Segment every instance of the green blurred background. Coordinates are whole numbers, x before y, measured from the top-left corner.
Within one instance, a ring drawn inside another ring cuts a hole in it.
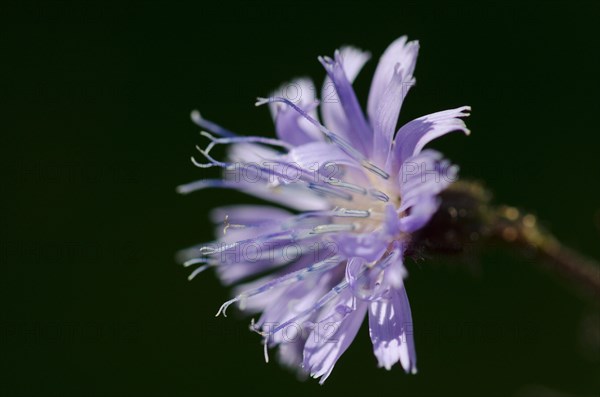
[[[516,2],[487,5],[453,2],[444,4],[370,1],[320,4],[304,2],[121,2],[117,4],[48,1],[5,3],[0,7],[2,130],[1,290],[4,306],[0,314],[0,395],[8,395],[386,395],[409,396],[528,395],[598,396],[600,371],[597,310],[536,269],[532,260],[495,247],[467,260],[410,263],[407,287],[412,304],[420,374],[408,377],[396,366],[391,373],[377,367],[365,328],[323,387],[314,381],[301,382],[276,363],[264,364],[259,337],[247,330],[248,319],[213,317],[228,293],[210,272],[188,283],[188,272],[173,262],[176,250],[212,238],[206,211],[213,206],[248,201],[245,196],[228,191],[208,191],[185,197],[175,194],[175,185],[216,174],[195,169],[188,160],[200,138],[188,115],[192,108],[238,133],[273,134],[268,109],[253,107],[254,99],[296,76],[309,75],[319,84],[325,74],[316,59],[347,43],[371,50],[374,56],[355,83],[360,98],[365,99],[376,59],[390,42],[404,33],[422,43],[416,74],[418,83],[405,102],[401,121],[456,106],[472,105],[471,136],[451,135],[433,145],[461,166],[461,176],[482,180],[495,192],[496,201],[532,210],[563,242],[595,258],[600,258],[598,163],[598,8],[592,3],[563,2],[526,5]]]

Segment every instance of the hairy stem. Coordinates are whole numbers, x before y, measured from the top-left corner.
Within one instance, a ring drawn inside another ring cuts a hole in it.
[[[537,263],[544,269],[564,280],[576,288],[580,292],[597,302],[600,297],[600,265],[592,259],[588,258],[563,244],[549,232],[540,227],[535,216],[531,214],[524,213],[513,207],[502,206],[492,208],[493,214],[491,218],[490,237],[500,239],[506,243],[515,246],[525,253],[540,259]]]
[[[415,239],[414,251],[435,254],[460,254],[470,250],[484,247],[486,243],[500,242],[535,260],[533,262],[548,272],[569,283],[577,291],[597,304],[600,304],[600,265],[595,261],[567,247],[540,225],[535,216],[510,206],[496,206],[491,203],[491,195],[480,183],[460,180],[441,193],[442,201],[440,207],[430,222]]]

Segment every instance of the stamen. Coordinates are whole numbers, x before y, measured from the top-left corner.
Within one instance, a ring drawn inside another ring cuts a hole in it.
[[[265,338],[263,342],[264,350],[264,354],[265,362],[268,363],[269,363],[268,346],[268,338],[269,337]]]
[[[176,189],[176,191],[181,194],[188,194],[192,192],[208,188],[214,188],[237,189],[241,191],[245,191],[243,184],[231,180],[215,179],[203,179],[186,184],[180,185]],[[281,176],[280,174],[276,174],[274,171],[264,167],[259,167],[255,164],[252,164],[252,166],[266,173],[275,174]],[[226,164],[226,169],[230,166]]]
[[[338,198],[344,199],[350,201],[354,198],[351,194],[343,192],[324,186],[313,183],[309,183],[308,188],[319,193],[332,195]]]
[[[217,317],[222,313],[224,317],[227,317],[226,312],[227,308],[232,304],[242,299],[237,297],[227,301],[221,305],[218,311],[215,316],[216,317]]]
[[[198,110],[193,110],[191,113],[191,118],[194,123],[200,127],[211,131],[216,134],[225,137],[236,137],[236,134],[226,129],[211,121],[207,120],[203,118]]]
[[[245,225],[239,224],[233,224],[229,223],[229,216],[227,213],[225,216],[223,232],[223,235],[226,235],[227,231],[229,228],[242,229],[246,227]]]
[[[188,277],[188,281],[189,281],[193,280],[196,276],[204,271],[209,268],[213,266],[212,264],[208,264],[201,266],[194,270]]]
[[[350,224],[351,225],[345,224],[329,224],[327,225],[320,225],[313,228],[312,234],[322,234],[327,233],[347,231],[351,231],[355,229],[355,226]]]
[[[231,165],[231,163],[227,163],[221,162],[213,158],[208,152],[208,147],[206,151],[202,149],[198,146],[196,146],[196,149],[208,160],[213,164],[216,166],[220,166],[221,167],[226,168]],[[192,159],[194,161],[193,156]]]
[[[209,153],[215,145],[222,143],[241,142],[254,142],[259,141],[263,143],[286,147],[290,147],[287,143],[283,143],[278,140],[265,138],[253,137],[217,138],[202,130],[201,134],[206,137],[211,141],[205,150],[197,146],[196,148],[210,163],[199,163],[194,157],[190,158],[194,165],[201,168],[221,167],[227,169],[234,164],[219,161],[212,157]],[[294,169],[300,173],[301,177],[298,181],[306,184],[308,188],[322,194],[326,194],[349,201],[353,199],[353,195],[312,182],[308,182],[303,174],[306,171],[301,168],[294,167]],[[182,193],[186,193],[208,187],[226,187],[233,188],[235,185],[227,184],[225,180],[220,183],[216,182],[209,184],[205,184],[201,181],[187,185],[183,185],[177,188],[178,192]],[[362,194],[366,194],[366,189],[357,185],[342,181],[336,178],[330,178],[324,182],[330,185],[338,187]],[[288,176],[278,172],[274,169],[269,167],[263,167],[253,163],[251,167],[256,167],[272,176],[280,177],[285,179]],[[385,197],[381,195],[380,195],[377,197]],[[291,166],[286,163],[286,166]]]
[[[361,160],[361,165],[368,170],[372,172],[386,180],[389,179],[389,174],[387,173],[383,170],[370,161],[368,160],[363,160],[362,162]]]
[[[177,187],[177,193],[186,194],[198,190],[211,187],[228,188],[238,189],[244,192],[244,186],[227,180],[201,180]],[[319,193],[332,195],[338,198],[344,199],[349,201],[353,199],[352,195],[335,189],[312,182],[306,181],[306,175],[302,175],[297,183],[305,186],[314,191]],[[218,161],[208,154],[208,150],[203,150],[197,147],[198,151],[211,162],[206,164],[198,163],[192,156],[192,162],[197,166],[201,168],[208,168],[218,166],[226,169],[230,169],[237,164],[226,163]],[[249,163],[248,165],[244,164],[243,165],[262,171],[263,174],[271,177],[280,178],[284,180],[289,177],[283,173],[276,171],[274,168],[261,166],[255,163]],[[304,170],[297,168],[298,172],[304,172]],[[277,186],[286,186],[285,182],[284,184],[277,184]]]
[[[351,210],[344,208],[342,208],[337,211],[334,211],[335,215],[333,216],[346,217],[350,217],[367,218],[370,216],[371,212],[368,210]]]
[[[325,182],[331,185],[347,189],[360,194],[366,195],[367,193],[367,189],[357,185],[347,182],[342,181],[336,178],[330,178],[326,180],[325,181]]]
[[[265,220],[253,225],[238,225],[230,224],[230,227],[249,228],[254,228],[269,225],[276,225],[281,226],[281,229],[285,230],[296,229],[302,225],[302,221],[310,218],[327,217],[343,217],[347,218],[351,217],[360,218],[367,218],[373,215],[378,215],[379,213],[372,212],[371,210],[351,210],[344,208],[337,208],[333,210],[313,211],[304,212],[292,217],[283,222],[276,220]]]
[[[264,337],[268,335],[268,333],[266,333],[260,330],[256,325],[254,318],[252,318],[251,321],[249,328],[250,330]]]
[[[200,248],[199,247],[199,252],[204,255],[212,255],[216,253],[217,253],[217,249],[213,247],[209,246],[204,246]]]
[[[251,238],[237,241],[232,243],[226,244],[222,244],[218,247],[210,246],[203,246],[198,250],[204,255],[212,255],[221,253],[247,243],[269,242],[286,241],[291,240],[292,242],[295,238],[294,234],[290,233],[291,232],[286,230],[284,231],[276,232],[255,238]]]
[[[176,188],[176,191],[181,194],[188,194],[195,191],[204,189],[209,188],[227,188],[238,189],[240,188],[239,184],[231,181],[219,179],[203,179],[186,184],[180,185]]]
[[[206,168],[219,167],[219,165],[212,163],[200,163],[192,156],[190,157],[191,161],[196,167],[205,169]]]
[[[293,148],[293,145],[283,141],[276,139],[261,137],[254,136],[240,137],[218,138],[214,137],[209,133],[205,131],[201,131],[200,134],[205,137],[212,141],[207,147],[206,150],[208,152],[215,146],[219,144],[244,143],[260,143],[273,146],[277,146],[285,148],[289,150]]]
[[[203,263],[201,264],[209,263],[209,258],[194,258],[184,262],[183,265],[184,267],[188,267],[193,265]]]
[[[298,215],[295,219],[301,220],[305,218],[316,217],[349,217],[366,218],[371,215],[371,210],[351,210],[344,208],[340,208],[336,207],[334,210],[322,211],[316,211],[306,212]]]
[[[265,362],[269,364],[268,345],[269,334],[262,331],[256,326],[255,321],[256,320],[252,319],[249,327],[250,331],[254,332],[262,336],[263,338],[263,342],[262,342],[264,350],[264,354]]]
[[[377,199],[384,202],[388,202],[390,198],[389,197],[388,195],[381,191],[377,189],[370,189],[369,192],[371,195],[372,196]]]

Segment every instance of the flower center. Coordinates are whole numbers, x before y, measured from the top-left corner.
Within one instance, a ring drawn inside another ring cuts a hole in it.
[[[344,176],[344,182],[357,188],[351,192],[351,198],[343,198],[333,197],[329,199],[333,209],[334,210],[350,214],[346,216],[335,217],[334,223],[342,225],[352,225],[352,233],[367,233],[372,232],[382,227],[386,216],[386,207],[391,204],[396,209],[400,206],[401,200],[400,196],[390,180],[384,179],[375,174],[361,172],[360,174],[355,174],[349,173]]]

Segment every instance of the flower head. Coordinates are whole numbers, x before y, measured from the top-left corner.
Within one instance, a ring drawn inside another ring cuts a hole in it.
[[[317,102],[313,84],[307,79],[297,79],[268,98],[259,98],[257,105],[268,104],[273,115],[277,138],[239,136],[203,118],[196,111],[191,115],[196,124],[212,133],[202,132],[210,141],[207,147],[199,150],[207,162],[192,161],[199,167],[223,167],[224,179],[198,181],[178,187],[182,193],[214,187],[235,189],[279,204],[294,211],[268,206],[234,206],[215,209],[211,215],[220,226],[217,241],[183,251],[182,256],[186,265],[200,265],[189,277],[213,266],[224,284],[237,284],[234,298],[224,304],[217,314],[225,314],[228,306],[236,302],[246,313],[263,313],[250,327],[262,335],[265,349],[277,347],[280,360],[324,381],[330,375],[335,364],[354,339],[364,319],[368,315],[369,331],[378,365],[389,369],[398,361],[406,372],[416,373],[416,358],[412,330],[412,318],[404,283],[407,273],[402,261],[413,234],[427,223],[438,208],[438,194],[456,179],[457,169],[435,151],[423,147],[432,140],[452,131],[470,132],[460,118],[468,115],[469,106],[443,111],[418,118],[396,130],[399,113],[406,94],[416,81],[413,76],[419,45],[403,36],[391,44],[380,59],[372,81],[365,116],[351,84],[370,55],[353,47],[342,48],[332,57],[318,58],[328,74]],[[229,144],[228,162],[217,161],[209,154],[214,146]]]

